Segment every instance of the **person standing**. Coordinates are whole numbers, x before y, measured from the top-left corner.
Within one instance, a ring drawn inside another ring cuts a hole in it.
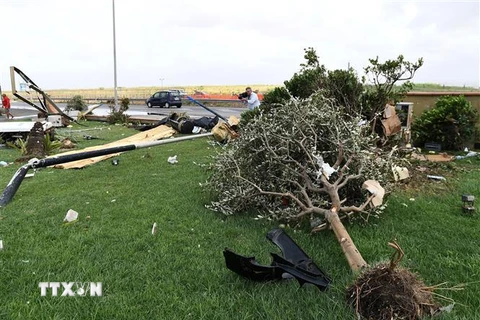
[[[260,102],[256,93],[252,91],[251,87],[247,87],[246,90],[247,97],[246,98],[242,98],[241,100],[246,102],[247,104],[248,109],[252,110],[260,106]]]
[[[6,113],[6,118],[9,119],[9,116],[12,120],[14,117],[10,112],[11,105],[10,104],[10,100],[7,96],[6,94],[2,94],[2,100],[3,108],[5,109]]]

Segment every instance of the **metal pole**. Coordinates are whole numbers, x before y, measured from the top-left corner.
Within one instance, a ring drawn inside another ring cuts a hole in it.
[[[161,87],[163,90],[163,82],[165,79],[164,78],[160,78],[161,83]]]
[[[114,65],[114,94],[115,110],[117,111],[119,110],[118,105],[117,83],[117,78],[116,59],[116,42],[115,23],[115,7],[114,0],[112,0],[113,20],[113,45]]]

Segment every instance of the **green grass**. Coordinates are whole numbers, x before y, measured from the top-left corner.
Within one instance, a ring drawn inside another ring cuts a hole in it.
[[[335,280],[329,291],[323,293],[312,287],[300,288],[296,282],[253,283],[240,277],[226,269],[222,253],[226,246],[243,255],[255,255],[261,263],[270,264],[269,252],[279,251],[265,239],[265,234],[277,224],[253,220],[251,216],[225,217],[204,208],[210,197],[199,186],[209,173],[194,163],[207,163],[213,151],[206,138],[133,151],[121,154],[119,166],[112,166],[108,160],[80,170],[43,169],[24,181],[12,202],[0,211],[0,238],[4,243],[4,250],[0,251],[0,319],[333,319],[356,319],[344,300],[344,289],[354,278],[332,232],[326,231],[312,236],[305,230],[294,231],[287,227],[287,232]],[[480,197],[480,160],[463,161],[467,172],[450,177],[447,183],[429,182],[423,190],[398,191],[390,197],[383,217],[366,226],[348,224],[347,228],[364,258],[371,264],[388,259],[392,252],[386,245],[394,237],[407,253],[402,264],[419,274],[429,286],[447,281],[450,286],[480,280],[480,219],[478,215],[467,217],[461,213],[460,195],[467,192]],[[48,281],[103,282],[103,297],[41,297],[38,283]],[[440,292],[456,300],[457,304],[452,312],[437,319],[480,319],[480,288],[478,283],[469,285],[461,292]],[[78,141],[83,146],[115,140],[136,132],[123,127],[89,123],[89,127],[104,128],[87,133],[105,140]],[[9,181],[19,164],[0,169],[1,188]],[[65,226],[62,221],[68,209],[79,211],[79,221]],[[12,161],[19,156],[16,150],[0,150],[0,160]],[[177,154],[179,164],[167,164],[167,157]],[[150,235],[153,222],[158,223],[158,235]]]
[[[452,86],[433,83],[415,83],[413,88],[412,91],[440,92],[449,91],[458,92],[456,91],[461,91],[472,92],[479,91],[479,87],[457,86]]]

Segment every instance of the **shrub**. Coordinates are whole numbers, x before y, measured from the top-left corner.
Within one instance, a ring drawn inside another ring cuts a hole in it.
[[[129,116],[127,114],[123,113],[128,110],[130,102],[131,101],[127,98],[123,98],[122,100],[121,98],[119,110],[116,110],[114,103],[112,100],[107,101],[110,105],[110,114],[107,118],[107,122],[110,124],[127,124],[129,120]]]
[[[427,142],[436,142],[441,144],[443,149],[452,150],[459,150],[463,148],[465,144],[472,141],[476,133],[476,125],[478,118],[478,112],[472,106],[464,96],[445,96],[437,100],[434,108],[424,111],[420,117],[415,120],[412,126],[412,135],[415,145],[422,146]]]
[[[64,110],[66,112],[74,110],[83,111],[84,111],[87,109],[87,105],[83,99],[82,96],[78,95],[76,95],[71,98],[73,99],[68,100],[67,105]]]

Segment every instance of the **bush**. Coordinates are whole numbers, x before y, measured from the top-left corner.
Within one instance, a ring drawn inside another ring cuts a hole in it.
[[[436,142],[441,144],[443,149],[450,150],[462,150],[466,143],[471,142],[475,136],[476,132],[476,125],[478,118],[478,113],[466,99],[464,96],[445,96],[437,100],[434,108],[424,111],[421,116],[414,121],[412,127],[412,137],[416,146],[422,146],[427,142]]]
[[[129,116],[127,114],[123,113],[129,109],[130,100],[127,98],[123,98],[122,100],[121,98],[119,110],[116,110],[115,107],[114,102],[111,100],[107,101],[110,105],[110,114],[107,118],[107,122],[110,124],[127,124],[129,120]]]
[[[326,82],[327,95],[336,100],[338,104],[344,108],[346,114],[360,113],[361,101],[361,96],[364,90],[363,84],[359,79],[353,68],[349,68],[348,70],[343,70],[339,69],[331,71],[328,71],[328,76]]]
[[[68,100],[67,105],[64,110],[66,112],[71,111],[73,110],[84,111],[87,109],[87,105],[83,99],[82,96],[78,95],[75,95],[72,99]]]

